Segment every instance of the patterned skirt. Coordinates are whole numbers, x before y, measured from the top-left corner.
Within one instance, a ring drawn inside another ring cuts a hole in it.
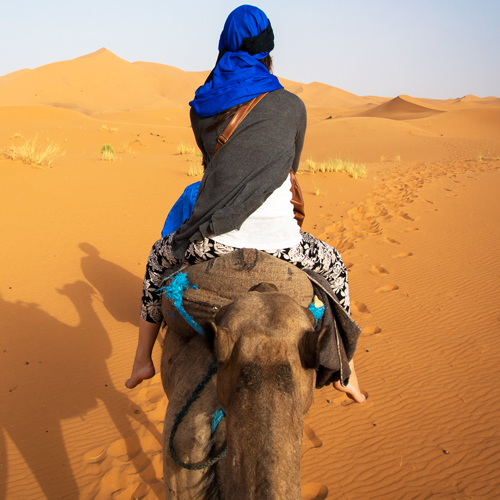
[[[143,287],[141,310],[141,317],[145,320],[152,323],[160,323],[163,318],[161,310],[161,293],[157,290],[163,286],[163,275],[168,268],[180,263],[194,264],[209,260],[231,252],[238,249],[214,241],[208,238],[190,244],[183,260],[178,259],[173,256],[172,247],[173,232],[158,241],[153,245],[147,264]],[[350,307],[347,270],[337,250],[306,232],[302,232],[302,242],[290,248],[265,251],[267,253],[287,262],[291,263],[301,269],[309,269],[323,276],[329,283],[338,300],[347,312],[350,312]]]

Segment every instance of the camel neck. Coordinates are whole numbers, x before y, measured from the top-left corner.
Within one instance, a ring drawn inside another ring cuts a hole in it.
[[[303,428],[304,424],[301,405],[296,405],[291,398],[275,398],[272,402],[268,399],[261,405],[243,405],[237,410],[228,412],[226,424],[226,432],[228,447],[228,453],[226,459],[226,492],[232,492],[232,497],[243,500],[300,499],[300,459]],[[252,411],[257,408],[257,415]]]

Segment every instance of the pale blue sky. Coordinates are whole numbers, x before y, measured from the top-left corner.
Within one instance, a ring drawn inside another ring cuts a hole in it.
[[[450,98],[473,94],[483,97],[500,94],[500,0],[262,0],[250,3],[263,9],[271,20],[275,34],[276,47],[273,52],[276,75],[305,83],[320,81],[360,95],[392,96],[407,94],[417,97]],[[35,68],[42,65],[81,56],[104,47],[130,62],[141,60],[165,64],[191,71],[210,70],[216,60],[218,39],[227,14],[243,2],[225,0],[0,0],[2,16],[0,35],[0,76],[24,68]]]

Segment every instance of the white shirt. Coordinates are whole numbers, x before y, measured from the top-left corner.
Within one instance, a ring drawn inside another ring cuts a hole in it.
[[[262,205],[246,219],[240,228],[221,235],[210,237],[216,242],[237,248],[255,248],[259,250],[275,250],[289,248],[294,246],[301,242],[302,238],[299,226],[294,218],[292,199],[290,174],[284,183],[272,193]]]

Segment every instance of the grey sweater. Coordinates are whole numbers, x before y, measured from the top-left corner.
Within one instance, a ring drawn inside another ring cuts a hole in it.
[[[240,228],[242,224],[285,180],[291,168],[296,172],[298,168],[305,135],[307,118],[304,104],[297,96],[283,89],[269,93],[259,102],[238,127],[227,143],[212,157],[212,153],[217,143],[217,139],[229,122],[229,118],[218,130],[206,131],[216,117],[201,118],[191,108],[191,122],[196,141],[201,151],[209,161],[203,178],[192,214],[176,232],[173,242],[174,257],[183,258],[189,242],[226,233],[232,230]]]

